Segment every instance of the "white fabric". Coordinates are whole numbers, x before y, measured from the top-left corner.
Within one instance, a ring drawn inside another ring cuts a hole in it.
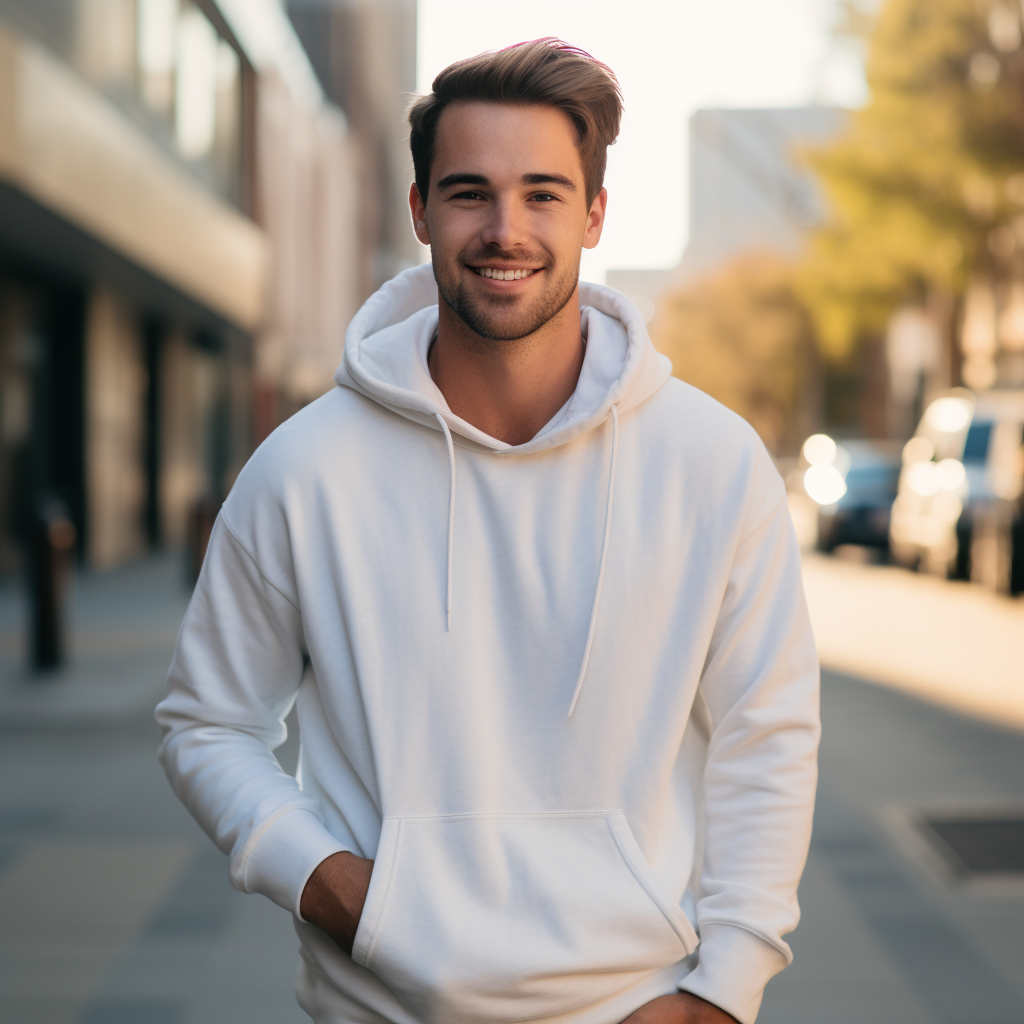
[[[369,299],[350,327],[337,387],[277,429],[244,468],[219,517],[171,667],[169,697],[158,707],[162,762],[179,796],[226,854],[235,887],[264,893],[294,914],[313,863],[341,849],[377,859],[352,959],[297,917],[303,957],[298,1001],[317,1021],[419,1024],[557,1019],[560,1024],[616,1024],[641,1004],[680,985],[722,1006],[745,1024],[754,1021],[765,982],[791,958],[782,936],[797,924],[796,887],[806,855],[816,774],[818,670],[782,482],[750,426],[670,373],[631,302],[604,287],[580,286],[586,356],[575,395],[531,442],[510,447],[453,415],[428,374],[425,355],[438,318],[430,266],[406,272]],[[282,773],[270,751],[285,739],[283,720],[296,700],[302,740],[298,780]]]

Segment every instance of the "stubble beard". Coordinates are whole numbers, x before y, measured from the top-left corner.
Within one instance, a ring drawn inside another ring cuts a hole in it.
[[[484,298],[473,296],[459,272],[469,261],[484,262],[488,259],[534,264],[541,262],[529,254],[512,251],[489,251],[468,257],[462,253],[452,264],[442,265],[432,252],[432,267],[440,296],[446,304],[472,332],[486,341],[501,342],[518,341],[536,332],[558,314],[572,298],[579,280],[579,261],[565,266],[555,277],[552,267],[545,265],[543,272],[551,277],[539,295],[531,300],[519,295],[496,295]]]

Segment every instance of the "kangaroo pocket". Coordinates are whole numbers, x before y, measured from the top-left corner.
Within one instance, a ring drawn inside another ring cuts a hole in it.
[[[366,903],[355,940],[352,958],[384,980],[413,1015],[427,1024],[524,1021],[557,1016],[596,1003],[619,992],[651,972],[681,960],[697,946],[697,936],[678,904],[661,889],[634,840],[621,810],[510,815],[475,814],[385,819]]]

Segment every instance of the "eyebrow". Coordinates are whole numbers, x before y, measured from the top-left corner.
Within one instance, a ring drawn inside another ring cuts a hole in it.
[[[440,191],[450,188],[456,185],[466,185],[487,186],[490,180],[485,176],[477,174],[457,172],[446,176],[440,179],[436,184],[436,188]]]
[[[472,173],[456,172],[440,179],[435,186],[438,191],[443,191],[457,185],[488,186],[491,182],[486,176]],[[535,185],[554,184],[559,185],[569,191],[576,192],[578,187],[572,180],[562,175],[554,173],[530,173],[522,175],[522,183],[528,185]]]
[[[559,185],[569,191],[576,192],[577,190],[576,184],[570,179],[560,174],[548,173],[535,173],[531,174],[525,174],[522,179],[524,184],[533,185],[554,184]]]

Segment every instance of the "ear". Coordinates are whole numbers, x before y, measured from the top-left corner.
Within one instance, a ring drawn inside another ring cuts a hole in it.
[[[425,205],[421,198],[417,185],[413,183],[410,188],[409,203],[414,231],[418,239],[422,244],[427,246],[431,245],[427,226]]]
[[[584,248],[594,248],[599,242],[602,232],[605,219],[607,200],[607,190],[602,187],[592,204],[588,214],[585,232],[582,244]]]

